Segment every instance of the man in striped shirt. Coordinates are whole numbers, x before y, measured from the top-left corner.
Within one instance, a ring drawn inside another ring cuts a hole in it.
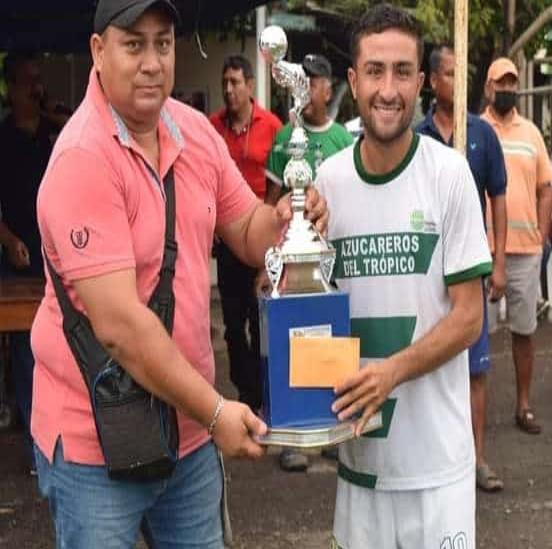
[[[516,370],[517,392],[516,423],[520,429],[531,434],[540,434],[541,428],[530,406],[529,395],[534,359],[533,334],[537,325],[536,311],[537,293],[543,244],[548,233],[552,206],[552,168],[541,133],[532,122],[519,115],[516,109],[516,93],[518,85],[518,72],[513,62],[507,58],[499,58],[492,63],[488,71],[485,92],[489,105],[482,117],[492,125],[500,141],[504,155],[508,182],[506,196],[508,221],[506,245],[506,273],[507,281],[506,294],[512,338],[512,351]]]

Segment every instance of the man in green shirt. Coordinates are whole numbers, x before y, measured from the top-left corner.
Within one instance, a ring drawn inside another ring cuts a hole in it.
[[[328,114],[328,107],[332,94],[332,71],[330,62],[323,56],[318,54],[307,54],[304,59],[302,65],[304,70],[310,81],[310,101],[303,111],[304,128],[308,138],[308,149],[305,156],[313,171],[313,181],[319,167],[325,159],[352,144],[354,139],[344,126],[333,121]],[[283,173],[290,156],[287,150],[293,127],[288,122],[277,134],[268,159],[266,173],[267,178],[275,184],[270,186],[266,200],[278,199],[280,195],[287,191],[283,179]],[[305,471],[308,466],[308,456],[297,450],[289,448],[282,450],[279,460],[281,468],[286,471]],[[275,193],[273,197],[268,196],[269,192]],[[327,457],[335,457],[331,452]]]
[[[333,121],[328,114],[328,105],[332,96],[332,71],[330,63],[324,56],[317,54],[307,54],[304,59],[302,64],[306,74],[310,80],[310,89],[311,101],[303,111],[304,127],[309,140],[307,152],[305,156],[313,171],[313,180],[320,165],[325,159],[352,144],[354,140],[344,126]],[[267,162],[266,177],[277,185],[272,186],[275,193],[281,194],[284,188],[283,175],[285,167],[290,157],[287,150],[293,127],[288,122],[277,134]]]

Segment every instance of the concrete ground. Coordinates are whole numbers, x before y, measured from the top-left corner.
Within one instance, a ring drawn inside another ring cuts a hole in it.
[[[477,520],[478,549],[552,549],[552,401],[550,397],[552,385],[552,325],[546,322],[540,325],[537,334],[537,353],[533,387],[534,406],[544,426],[541,436],[529,436],[516,429],[513,422],[515,383],[508,331],[502,326],[491,338],[493,369],[489,377],[489,405],[487,443],[489,461],[505,481],[505,490],[498,494],[478,493]],[[282,549],[295,547],[305,549],[327,548],[330,536],[336,482],[335,464],[317,455],[311,455],[312,464],[307,473],[282,473],[278,467],[277,453],[275,449],[257,463],[228,459],[227,466],[230,478],[230,505],[236,549]],[[11,430],[0,434],[0,547],[23,549],[50,549],[55,547],[47,506],[40,498],[36,488],[36,480],[29,476],[24,462],[21,431]],[[212,308],[214,341],[217,363],[217,384],[226,396],[235,394],[228,380],[226,355],[222,335],[219,303],[214,299]]]

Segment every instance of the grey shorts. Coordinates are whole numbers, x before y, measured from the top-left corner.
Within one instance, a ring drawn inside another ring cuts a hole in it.
[[[506,297],[510,331],[522,335],[530,335],[536,330],[537,324],[536,306],[538,295],[538,288],[540,281],[540,270],[542,254],[529,255],[515,254],[507,254],[506,259],[506,276],[507,280]]]

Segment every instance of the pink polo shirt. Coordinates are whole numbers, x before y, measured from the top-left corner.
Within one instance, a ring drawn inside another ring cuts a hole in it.
[[[38,194],[38,220],[44,247],[56,270],[62,277],[74,304],[83,309],[71,285],[72,281],[130,268],[135,268],[139,297],[146,303],[157,282],[163,253],[165,210],[163,185],[148,167],[138,145],[134,142],[122,120],[106,101],[96,74],[92,70],[85,98],[58,138]],[[164,178],[170,167],[174,166],[176,201],[176,238],[179,248],[173,287],[176,300],[173,339],[184,356],[211,384],[214,380],[214,359],[210,336],[209,296],[210,292],[209,259],[215,227],[235,221],[251,209],[257,200],[229,155],[224,141],[203,115],[169,98],[162,111],[158,129],[160,148],[160,177]],[[77,463],[104,464],[95,428],[86,386],[62,332],[62,317],[49,276],[45,294],[33,324],[32,345],[35,361],[32,420],[32,435],[43,453],[51,460],[58,437],[63,441],[65,459]],[[179,413],[180,455],[188,454],[207,440],[206,430],[187,416]]]

